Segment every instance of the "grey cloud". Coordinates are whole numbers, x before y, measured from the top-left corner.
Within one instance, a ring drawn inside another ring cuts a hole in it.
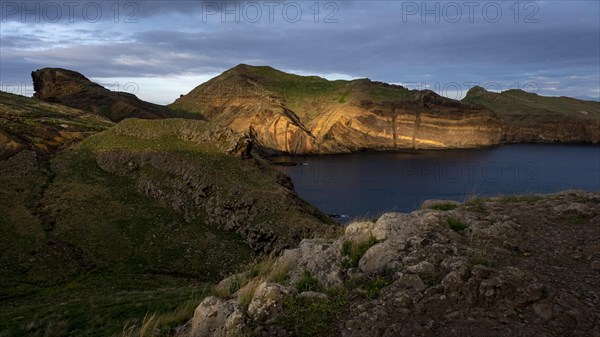
[[[516,24],[510,20],[495,24],[484,22],[434,23],[402,22],[401,6],[396,3],[374,2],[340,2],[337,24],[314,23],[308,18],[294,25],[279,21],[275,23],[202,23],[192,16],[199,2],[179,1],[174,4],[151,2],[143,13],[144,17],[155,17],[156,25],[102,30],[89,27],[77,32],[83,37],[92,35],[99,45],[88,45],[83,41],[75,41],[60,48],[51,44],[38,51],[25,50],[34,40],[19,42],[17,36],[3,36],[2,78],[6,77],[8,67],[17,67],[8,72],[16,76],[17,70],[26,75],[38,65],[74,68],[90,77],[157,76],[190,73],[212,73],[224,70],[238,63],[261,63],[284,69],[296,69],[316,73],[341,73],[391,82],[400,82],[415,79],[420,74],[434,74],[430,81],[478,81],[527,82],[526,73],[540,73],[548,71],[552,77],[561,79],[561,84],[569,93],[573,86],[597,85],[598,78],[581,80],[566,79],[569,75],[598,74],[600,30],[596,4],[549,4],[540,3],[539,24]],[[188,13],[191,19],[166,25],[161,19],[165,13]],[[21,63],[6,60],[24,59]]]
[[[145,19],[167,14],[173,14],[196,15],[204,11],[209,12],[216,11],[220,12],[224,5],[234,3],[242,5],[248,1],[230,0],[207,1],[203,0],[113,0],[109,1],[101,0],[91,1],[87,0],[83,1],[29,0],[12,1],[2,0],[0,10],[0,18],[2,22],[13,21],[28,23],[44,22],[48,23],[65,24],[76,22],[84,22],[113,21],[120,23],[125,22],[133,22],[141,19]]]

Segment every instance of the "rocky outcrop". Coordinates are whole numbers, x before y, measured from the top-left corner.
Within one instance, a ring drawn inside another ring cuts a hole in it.
[[[600,144],[600,102],[585,101],[567,97],[547,97],[519,90],[510,90],[499,93],[490,92],[480,87],[474,87],[467,94],[462,102],[479,104],[493,110],[503,119],[505,128],[502,139],[503,142],[550,142],[573,143],[587,143]]]
[[[497,116],[490,110],[444,98],[430,91],[411,91],[399,86],[364,80],[330,82],[322,78],[298,76],[284,73],[269,67],[256,67],[240,65],[201,85],[175,101],[170,107],[200,114],[212,121],[240,132],[251,132],[258,147],[267,152],[280,152],[298,154],[337,153],[367,150],[389,150],[406,148],[417,149],[478,147],[498,144],[502,136],[502,126]]]
[[[596,243],[600,234],[600,194],[576,191],[567,191],[547,196],[518,196],[487,199],[472,199],[452,210],[444,211],[426,208],[409,214],[387,213],[373,223],[350,223],[342,237],[334,240],[306,239],[297,248],[284,251],[275,263],[288,266],[288,276],[281,285],[261,284],[251,300],[251,308],[275,308],[264,315],[250,314],[236,298],[220,300],[234,308],[221,320],[243,316],[242,331],[277,336],[294,336],[311,330],[318,336],[592,336],[600,334],[600,298],[598,278],[600,252]],[[323,307],[338,311],[320,321],[313,311]],[[211,299],[198,306],[216,308],[221,304],[210,305]],[[202,321],[204,316],[196,314],[193,321]],[[356,264],[342,262],[349,258],[355,259]],[[309,324],[319,324],[317,330]],[[272,292],[278,295],[264,296]]]
[[[171,116],[172,112],[165,107],[140,100],[135,95],[128,93],[111,91],[93,82],[78,72],[57,68],[45,68],[31,72],[35,92],[34,97],[40,100],[64,105],[105,117],[113,121],[118,121],[128,118],[141,118],[150,119],[165,118]]]

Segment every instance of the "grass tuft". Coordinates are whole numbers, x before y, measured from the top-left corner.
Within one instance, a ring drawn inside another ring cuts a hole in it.
[[[471,276],[474,266],[479,265],[484,266],[489,268],[493,267],[493,263],[487,255],[478,253],[480,254],[474,254],[470,257],[468,261],[467,270],[469,277]]]
[[[253,279],[247,283],[239,290],[238,295],[238,302],[241,307],[246,311],[250,304],[258,286],[263,282],[261,279]]]
[[[391,284],[391,280],[385,277],[377,276],[377,277],[370,279],[365,283],[363,287],[366,291],[364,295],[367,299],[375,299],[379,296],[381,289]]]
[[[471,196],[473,197],[469,197],[464,203],[464,206],[466,206],[468,210],[479,213],[487,213],[486,207],[485,206],[485,202],[483,198],[475,196]]]
[[[317,279],[312,276],[308,270],[305,270],[302,277],[295,283],[295,287],[296,289],[299,293],[307,291],[314,291],[319,292],[323,290],[323,286],[321,284]]]
[[[341,253],[342,257],[341,265],[343,269],[353,268],[357,267],[360,260],[367,250],[378,242],[374,237],[370,237],[370,238],[362,242],[356,243],[349,241],[344,241],[342,245]]]
[[[452,203],[441,203],[431,206],[430,209],[431,209],[443,211],[447,211],[455,209],[458,207],[456,204]]]
[[[467,228],[468,228],[468,225],[465,223],[455,218],[449,218],[448,217],[447,222],[451,229],[458,233],[462,235]]]

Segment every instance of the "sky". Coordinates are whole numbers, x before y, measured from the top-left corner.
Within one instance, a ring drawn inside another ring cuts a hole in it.
[[[474,84],[496,92],[516,88],[550,96],[566,96],[600,100],[600,1],[286,1],[62,1],[0,1],[0,90],[28,96],[33,94],[30,73],[38,68],[59,67],[74,70],[112,90],[131,92],[145,100],[166,105],[200,84],[238,64],[265,65],[302,75],[316,75],[331,79],[347,79],[364,78],[403,85],[410,89],[430,89],[450,98],[461,99]]]

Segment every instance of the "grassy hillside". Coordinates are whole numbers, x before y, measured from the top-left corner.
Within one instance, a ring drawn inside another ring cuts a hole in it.
[[[99,116],[64,106],[46,103],[39,100],[7,93],[0,91],[0,160],[16,153],[22,149],[27,148],[42,153],[51,153],[59,149],[63,149],[76,142],[80,141],[91,134],[104,130],[114,124],[110,121]]]
[[[315,209],[301,201],[292,191],[280,184],[281,177],[276,171],[253,160],[225,154],[236,139],[235,134],[220,131],[201,121],[175,120],[150,121],[128,120],[108,130],[91,137],[68,151],[47,158],[26,150],[0,163],[0,275],[0,336],[120,336],[123,330],[138,331],[145,317],[165,335],[191,316],[194,308],[209,291],[213,282],[247,265],[258,255],[257,247],[276,249],[278,244],[289,245],[301,236],[331,228],[320,221],[329,221]],[[249,200],[259,208],[256,215],[239,208],[240,203]],[[237,227],[228,222],[232,217],[241,219]],[[196,185],[200,180],[210,187],[205,191]],[[216,215],[209,212],[211,208],[224,210]],[[273,236],[260,237],[259,233],[269,233]]]
[[[199,219],[189,221],[166,205],[138,193],[133,178],[115,176],[99,169],[90,151],[72,151],[51,160],[52,171],[32,172],[24,176],[1,175],[0,212],[4,215],[0,220],[2,255],[0,262],[0,271],[3,276],[0,282],[0,335],[13,336],[42,336],[79,335],[102,336],[119,333],[125,320],[140,319],[147,313],[171,311],[185,304],[187,300],[205,292],[204,283],[210,282],[250,261],[253,255],[252,250],[238,235],[228,233],[206,224]]]

